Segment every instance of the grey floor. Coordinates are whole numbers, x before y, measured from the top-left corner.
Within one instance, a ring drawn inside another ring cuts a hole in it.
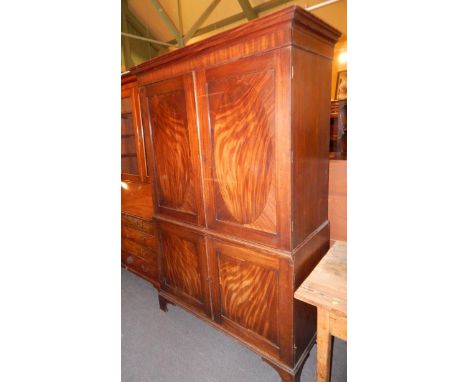
[[[169,310],[166,314],[159,309],[156,291],[151,284],[127,271],[122,269],[122,382],[238,382],[243,381],[276,382],[280,381],[279,375],[257,355],[227,335],[213,328],[184,310],[172,305],[167,306]],[[346,343],[336,339],[334,344],[331,382],[346,382]],[[316,347],[314,346],[303,370],[301,381],[315,381],[315,367]]]

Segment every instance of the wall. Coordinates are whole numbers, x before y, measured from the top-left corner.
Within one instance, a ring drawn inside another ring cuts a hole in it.
[[[331,89],[332,93],[331,95],[331,99],[335,99],[336,92],[336,88],[337,76],[338,72],[345,70],[347,70],[347,62],[343,63],[338,62],[338,57],[341,52],[347,52],[347,40],[342,38],[335,46],[334,58],[332,64],[332,85]]]
[[[347,160],[330,160],[329,175],[329,209],[330,233],[331,240],[340,240],[347,241]]]

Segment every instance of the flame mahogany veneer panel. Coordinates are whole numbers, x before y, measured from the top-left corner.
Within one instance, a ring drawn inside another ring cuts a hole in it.
[[[218,258],[219,280],[221,300],[221,313],[223,317],[235,322],[239,325],[260,335],[266,338],[273,343],[277,345],[278,333],[278,321],[276,308],[278,303],[278,271],[258,266],[253,263],[240,260],[234,257],[224,255],[218,252],[217,254]]]
[[[274,247],[289,249],[290,243],[290,227],[289,206],[291,197],[288,179],[290,175],[290,158],[282,154],[289,149],[289,84],[284,82],[284,77],[289,75],[289,52],[287,48],[280,51],[244,59],[231,64],[225,64],[196,73],[198,108],[204,160],[207,224],[211,229],[231,235],[241,237]],[[282,181],[278,183],[278,174],[282,174]]]
[[[163,255],[163,264],[165,273],[164,278],[164,283],[169,287],[176,289],[182,294],[186,295],[194,299],[196,302],[201,303],[201,289],[200,272],[198,264],[198,256],[196,243],[181,238],[175,235],[169,234],[163,234],[161,242],[163,253],[168,255]]]
[[[216,204],[220,206],[216,211],[218,220],[223,220],[242,225],[255,224],[267,207],[267,202],[274,179],[274,74],[270,71],[260,71],[207,82],[210,110],[212,154],[217,196]],[[276,228],[275,209],[266,214],[265,221],[258,228],[275,232]]]
[[[212,282],[212,299],[214,319],[225,328],[260,349],[275,357],[280,357],[281,347],[285,348],[284,343],[288,341],[285,329],[288,319],[283,316],[282,323],[280,318],[291,306],[292,298],[288,302],[287,291],[293,287],[288,288],[287,276],[290,268],[288,260],[276,254],[233,243],[223,240],[207,238],[210,275]]]
[[[207,281],[207,274],[206,253],[205,244],[203,236],[194,231],[173,225],[168,223],[158,222],[157,227],[158,236],[161,248],[161,277],[160,275],[161,288],[175,295],[180,298],[186,303],[211,316],[211,312],[209,292]]]
[[[194,192],[193,180],[190,176],[192,171],[189,138],[184,103],[185,99],[183,90],[179,89],[175,91],[150,97],[150,110],[155,112],[152,116],[152,122],[155,144],[155,162],[158,186],[160,206],[195,214],[196,210],[194,205],[193,190]]]
[[[155,212],[195,224],[203,224],[204,219],[201,189],[199,149],[192,76],[185,75],[151,85],[142,90],[144,123],[151,133],[151,146],[154,170],[153,181],[154,188]]]

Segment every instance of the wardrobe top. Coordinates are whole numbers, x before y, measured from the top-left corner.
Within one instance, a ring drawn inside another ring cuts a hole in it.
[[[258,43],[258,52],[289,45],[300,45],[299,39],[293,36],[295,30],[310,36],[314,36],[324,44],[333,46],[341,35],[339,31],[305,10],[301,7],[294,5],[248,22],[235,28],[225,31],[201,41],[151,59],[130,69],[131,74],[138,74],[177,61],[182,61],[196,55],[204,54],[220,48],[224,48],[234,44],[249,44],[254,38],[264,39]],[[269,41],[264,41],[266,36]]]

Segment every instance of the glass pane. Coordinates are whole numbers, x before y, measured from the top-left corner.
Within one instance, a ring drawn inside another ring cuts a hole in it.
[[[138,175],[138,169],[136,151],[136,145],[134,131],[132,108],[131,97],[122,98],[121,107],[121,171],[125,174],[129,174]]]

